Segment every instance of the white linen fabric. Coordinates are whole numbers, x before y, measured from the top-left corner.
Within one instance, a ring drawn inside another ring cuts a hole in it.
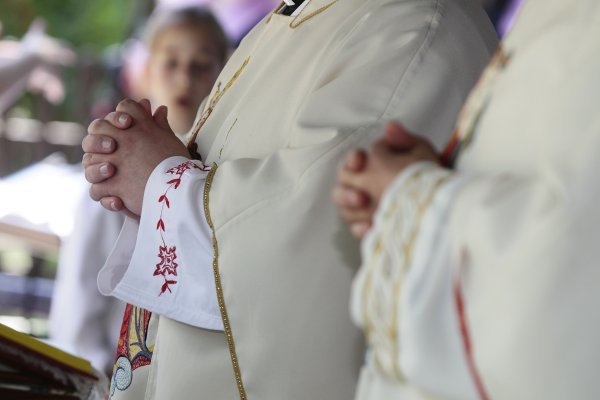
[[[596,399],[600,397],[597,363],[600,355],[595,344],[600,333],[597,287],[600,276],[597,266],[600,219],[596,202],[600,192],[596,174],[600,167],[600,115],[596,109],[600,99],[600,3],[590,0],[569,3],[557,0],[530,0],[466,105],[457,127],[462,149],[454,172],[429,164],[420,164],[402,173],[386,194],[374,228],[364,243],[364,264],[355,282],[352,306],[354,318],[368,333],[371,354],[360,385],[359,400],[378,399],[382,389],[397,399]]]
[[[199,396],[217,399],[352,399],[364,353],[362,336],[347,314],[352,279],[359,265],[358,245],[345,228],[329,198],[337,164],[351,148],[367,144],[380,135],[386,122],[397,119],[413,130],[428,136],[439,148],[445,142],[461,106],[498,41],[485,14],[476,0],[312,0],[295,18],[273,13],[257,25],[229,60],[196,123],[201,129],[195,142],[205,164],[211,166],[203,194],[199,188],[186,192],[182,181],[181,192],[189,206],[171,209],[182,214],[172,219],[186,228],[169,223],[165,230],[174,229],[178,254],[195,254],[179,267],[182,271],[211,266],[224,332],[198,328],[163,315],[159,316],[155,352],[149,368],[132,370],[134,385],[117,392],[120,399],[185,399]],[[145,245],[141,239],[133,246],[134,236],[122,236],[116,249],[123,249],[122,258]],[[211,230],[209,242],[197,217],[203,211]],[[151,369],[145,390],[140,389],[138,371]],[[159,294],[161,286],[153,288],[157,304],[181,290]],[[214,259],[206,260],[203,249],[213,245]],[[148,249],[156,260],[156,249],[151,245]],[[147,229],[156,231],[156,223],[149,223]],[[143,204],[157,201],[157,193]],[[199,292],[197,306],[202,308]]]

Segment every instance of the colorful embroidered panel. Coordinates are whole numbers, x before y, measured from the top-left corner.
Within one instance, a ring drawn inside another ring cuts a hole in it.
[[[133,372],[139,368],[150,365],[154,348],[154,345],[148,343],[148,334],[150,321],[152,313],[146,310],[131,305],[127,305],[125,312],[121,329],[115,364],[113,370],[110,393],[111,399],[117,390],[124,391],[130,387],[133,380]]]

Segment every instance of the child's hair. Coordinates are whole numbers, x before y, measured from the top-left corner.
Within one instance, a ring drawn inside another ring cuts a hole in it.
[[[156,9],[149,18],[144,33],[144,42],[150,51],[156,40],[160,35],[161,32],[167,28],[178,25],[207,26],[213,34],[219,52],[218,56],[224,64],[228,55],[230,43],[223,29],[211,11],[206,8],[197,6],[191,6],[182,8],[168,9]]]

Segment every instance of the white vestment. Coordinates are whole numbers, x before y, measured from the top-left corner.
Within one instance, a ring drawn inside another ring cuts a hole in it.
[[[369,344],[368,362],[363,371],[357,399],[431,399],[590,400],[600,398],[598,372],[600,324],[598,305],[600,215],[597,204],[600,193],[598,181],[600,138],[600,3],[593,1],[529,0],[522,11],[517,23],[475,88],[460,117],[454,149],[460,151],[454,172],[429,163],[416,164],[402,173],[387,192],[377,213],[375,226],[363,243],[364,262],[354,286],[352,308],[355,320],[365,329]]]
[[[196,141],[204,164],[174,157],[164,161],[153,173],[146,187],[141,223],[129,221],[99,280],[104,291],[160,314],[154,357],[136,370],[135,354],[147,354],[151,346],[123,346],[123,361],[115,370],[114,398],[181,399],[193,398],[220,399],[352,399],[364,350],[360,332],[353,326],[347,311],[351,283],[359,264],[357,246],[340,220],[329,198],[339,160],[352,148],[369,143],[381,133],[386,122],[397,119],[413,130],[425,134],[440,147],[446,142],[460,108],[496,45],[496,37],[486,16],[476,0],[311,0],[297,16],[268,15],[243,41],[226,66],[201,113],[196,128],[202,127]],[[147,332],[134,311],[129,324],[131,332]],[[210,318],[218,312],[218,324]]]

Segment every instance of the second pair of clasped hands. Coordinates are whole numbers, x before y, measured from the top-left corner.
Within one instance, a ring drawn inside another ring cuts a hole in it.
[[[112,113],[91,123],[82,145],[84,151],[83,162],[86,179],[91,183],[90,196],[108,210],[125,212],[129,217],[140,219],[145,186],[153,170],[165,159],[176,156],[190,157],[188,150],[171,129],[167,120],[168,109],[161,105],[153,114],[149,100],[141,101],[123,100]],[[376,209],[385,191],[399,174],[412,164],[425,161],[439,163],[439,155],[426,139],[412,134],[397,123],[390,123],[386,127],[382,138],[373,143],[368,150],[356,150],[347,155],[337,172],[337,181],[332,193],[333,203],[339,208],[341,216],[349,224],[354,235],[361,239],[370,229]]]

